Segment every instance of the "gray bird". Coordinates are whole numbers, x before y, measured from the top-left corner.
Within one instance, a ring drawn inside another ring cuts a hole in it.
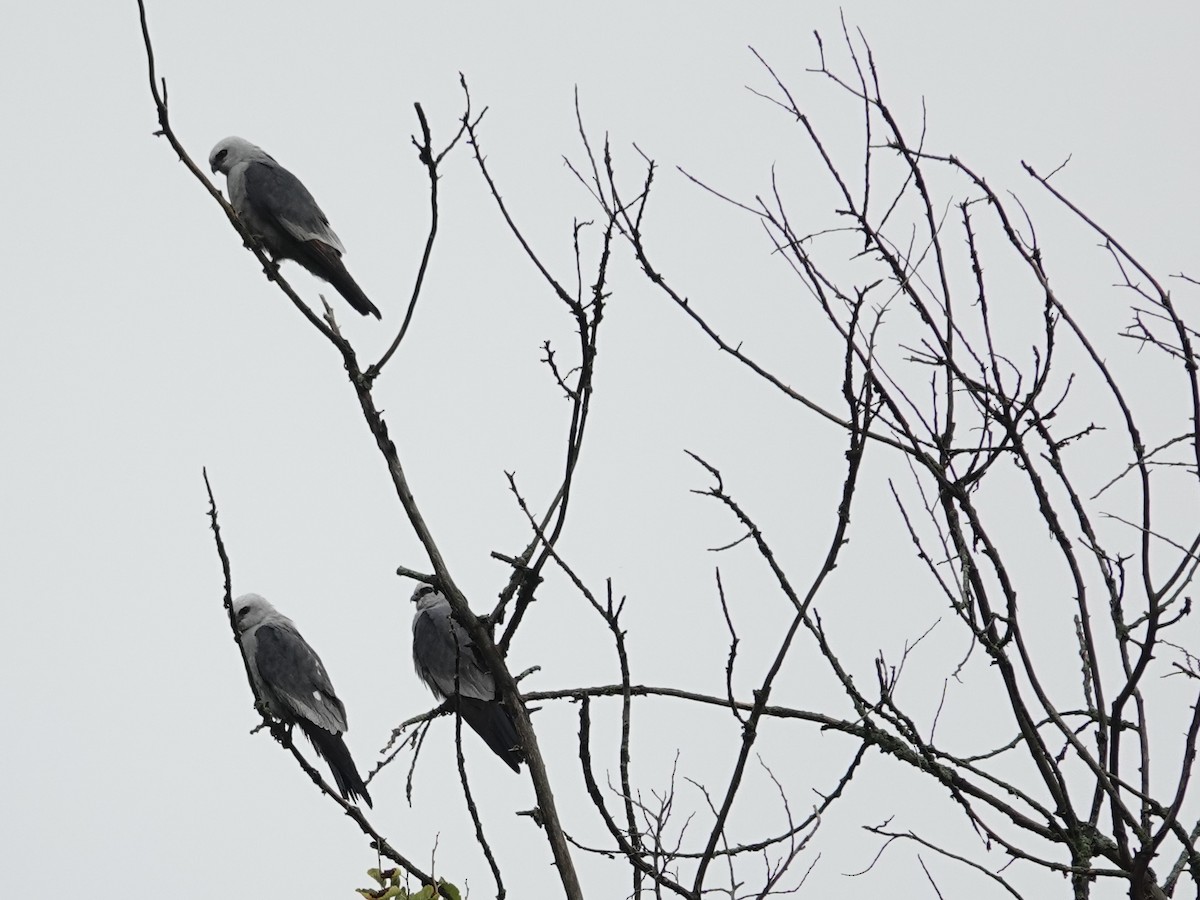
[[[226,174],[229,201],[248,231],[260,239],[276,262],[291,258],[320,278],[330,283],[357,312],[381,318],[381,314],[350,275],[340,258],[346,250],[329,224],[328,219],[303,184],[262,149],[239,137],[231,136],[219,142],[210,153],[209,160],[212,171]]]
[[[438,699],[452,698],[461,717],[509,767],[518,773],[524,757],[511,712],[498,698],[493,675],[480,658],[476,647],[462,627],[452,619],[452,610],[446,597],[431,585],[420,585],[411,598],[418,607],[413,620],[413,658],[417,673]]]
[[[272,715],[289,726],[298,725],[330,768],[341,796],[352,802],[361,797],[370,808],[372,801],[343,740],[348,727],[344,705],[337,698],[322,661],[300,634],[291,620],[281,614],[261,596],[250,593],[239,596],[233,603],[235,621],[241,637],[241,649],[248,665],[256,695]]]

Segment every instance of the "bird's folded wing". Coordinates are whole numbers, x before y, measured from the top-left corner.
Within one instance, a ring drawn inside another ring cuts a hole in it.
[[[465,697],[488,701],[495,699],[496,691],[493,676],[478,657],[476,648],[470,641],[463,628],[452,620],[449,606],[445,605],[419,611],[413,621],[413,644],[414,662],[418,673],[435,692],[444,697],[458,693]]]
[[[334,734],[345,732],[348,726],[343,705],[337,698],[321,660],[291,624],[267,623],[256,629],[255,661],[262,680],[293,713]]]
[[[260,161],[249,163],[244,176],[246,198],[258,215],[273,222],[282,230],[300,242],[318,241],[330,247],[340,255],[344,253],[344,248],[336,234],[329,225],[328,219],[304,185],[290,172],[276,164]]]

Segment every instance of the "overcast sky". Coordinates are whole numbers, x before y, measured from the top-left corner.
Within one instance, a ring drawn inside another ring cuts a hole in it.
[[[207,525],[201,466],[213,477],[238,592],[258,591],[294,620],[323,657],[350,717],[349,746],[363,769],[373,766],[392,726],[432,704],[410,666],[411,584],[394,576],[396,565],[427,569],[334,353],[264,277],[227,222],[155,131],[135,3],[123,2],[14,5],[0,36],[6,321],[0,332],[1,675],[7,688],[0,796],[0,894],[26,898],[77,883],[100,897],[349,897],[376,862],[363,837],[262,733],[222,608],[220,569]],[[346,333],[368,360],[380,354],[399,324],[427,226],[426,177],[409,143],[419,100],[442,142],[462,112],[459,71],[468,78],[490,167],[525,232],[562,280],[573,281],[570,224],[595,213],[561,158],[579,158],[572,92],[596,138],[609,133],[622,169],[637,179],[635,144],[662,165],[648,226],[663,269],[691,298],[816,397],[837,397],[836,353],[754,222],[687,183],[677,164],[738,198],[764,191],[777,164],[802,231],[837,225],[828,188],[792,122],[745,87],[772,88],[750,45],[771,62],[837,149],[854,152],[861,112],[804,69],[816,65],[815,28],[840,61],[838,6],[829,3],[683,4],[149,3],[150,23],[177,133],[197,162],[231,133],[259,144],[308,184],[347,247],[346,265],[385,315],[381,325],[335,305]],[[610,576],[625,595],[635,679],[722,693],[726,644],[711,572],[721,562],[749,659],[769,650],[788,612],[752,553],[708,555],[740,532],[714,505],[688,493],[708,482],[682,450],[708,457],[778,543],[789,567],[809,576],[825,551],[843,467],[844,437],[752,381],[643,281],[622,247],[600,351],[595,414],[563,550],[595,590]],[[916,133],[925,99],[930,150],[958,154],[995,186],[1028,197],[1045,242],[1063,233],[1062,273],[1119,313],[1107,260],[1019,170],[1023,159],[1046,171],[1072,157],[1057,183],[1162,274],[1197,270],[1198,4],[844,3],[846,20],[870,39],[886,93]],[[545,504],[558,476],[568,409],[539,358],[544,339],[569,348],[572,324],[508,234],[465,147],[445,162],[441,236],[411,336],[376,388],[421,505],[459,583],[485,610],[508,574],[489,551],[519,552],[528,538],[503,476],[512,470],[536,507]],[[852,802],[818,837],[812,896],[874,897],[900,883],[927,889],[912,853],[895,851],[862,878],[877,845],[857,828],[896,815],[900,828],[938,818],[962,829],[953,806],[909,773],[875,758]],[[402,798],[407,759],[372,783],[376,826],[411,859],[430,867],[484,898],[492,889],[456,783],[450,728],[440,721],[424,749],[412,808]],[[841,583],[842,615],[874,621],[854,648],[865,673],[878,649],[896,653],[943,614],[932,599],[918,617],[889,601],[894,565],[919,584],[920,571],[889,507],[858,514],[871,566]],[[578,596],[556,575],[512,649],[513,670],[540,664],[532,689],[615,681],[612,644]],[[513,897],[550,897],[557,882],[542,833],[512,812],[533,806],[532,787],[467,738],[468,764]],[[635,775],[645,791],[665,786],[679,744],[679,775],[721,785],[737,752],[733,718],[647,702]],[[767,736],[763,752],[802,812],[833,782],[853,747],[809,728]],[[569,829],[587,844],[607,842],[579,787],[575,708],[560,705],[534,717]],[[782,810],[760,771],[733,820],[745,837],[781,829]],[[624,896],[625,870],[582,854],[577,861],[589,896]],[[795,705],[809,704],[804,663],[787,669],[779,694]],[[988,895],[993,886],[947,867],[943,882]],[[323,288],[293,265],[284,271],[306,298]],[[612,731],[597,764],[616,773]]]

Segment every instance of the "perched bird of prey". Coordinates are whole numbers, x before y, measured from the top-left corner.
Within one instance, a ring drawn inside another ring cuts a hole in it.
[[[509,767],[518,773],[524,757],[511,712],[498,698],[493,675],[479,657],[477,648],[461,626],[453,620],[447,597],[430,585],[421,585],[413,592],[412,601],[418,605],[413,621],[413,658],[417,673],[439,700],[450,698],[461,717]]]
[[[359,796],[371,807],[371,799],[343,740],[343,734],[348,728],[344,705],[337,698],[322,661],[301,635],[291,620],[281,614],[261,596],[250,593],[239,596],[233,604],[236,625],[241,637],[241,649],[248,665],[256,695],[272,715],[289,726],[299,725],[318,753],[329,765],[341,796],[353,803]]]
[[[239,137],[231,136],[219,142],[210,153],[209,161],[212,171],[226,174],[229,201],[248,231],[260,239],[277,263],[285,259],[295,260],[315,275],[332,284],[357,312],[381,318],[381,314],[349,274],[341,260],[345,250],[324,213],[301,182],[259,147]]]

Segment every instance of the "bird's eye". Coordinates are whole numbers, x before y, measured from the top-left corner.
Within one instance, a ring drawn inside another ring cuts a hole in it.
[[[239,621],[243,619],[250,611],[250,607],[245,607],[235,612],[236,618]]]
[[[228,153],[228,149],[222,149],[216,154],[214,159],[218,163],[222,162]]]

